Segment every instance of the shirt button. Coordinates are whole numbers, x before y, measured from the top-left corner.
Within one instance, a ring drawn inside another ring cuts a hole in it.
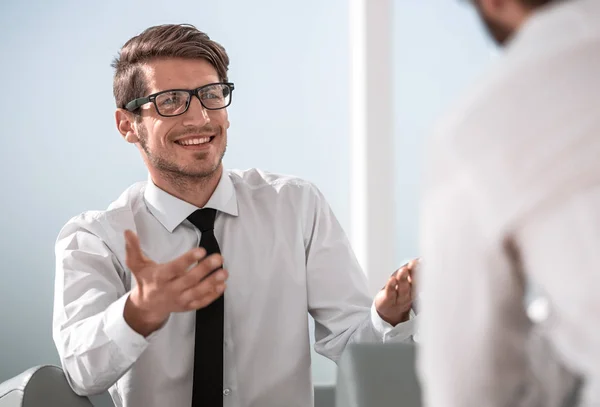
[[[226,396],[230,395],[231,394],[231,390],[228,388],[227,388],[223,390],[223,395]]]

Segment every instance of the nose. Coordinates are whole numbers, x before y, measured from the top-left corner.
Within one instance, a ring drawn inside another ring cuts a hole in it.
[[[197,96],[192,96],[188,109],[184,115],[184,125],[191,125],[204,126],[210,122],[210,118],[208,112],[201,103]]]

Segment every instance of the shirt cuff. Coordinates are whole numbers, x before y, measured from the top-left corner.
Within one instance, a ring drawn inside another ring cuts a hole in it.
[[[134,361],[138,359],[139,357],[148,346],[151,340],[156,334],[158,330],[147,337],[141,335],[132,329],[127,323],[124,318],[124,308],[130,293],[127,293],[109,306],[105,312],[104,317],[104,329],[105,333],[110,340],[117,345],[124,355]]]
[[[374,303],[373,302],[371,309],[371,320],[375,330],[382,338],[384,343],[389,342],[402,342],[408,340],[412,340],[412,336],[416,333],[417,320],[417,316],[413,310],[411,309],[409,313],[409,320],[398,324],[395,327],[385,321],[379,316]]]

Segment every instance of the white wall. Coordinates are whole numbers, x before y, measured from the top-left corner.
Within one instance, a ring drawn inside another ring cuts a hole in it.
[[[482,74],[493,58],[497,50],[484,33],[478,18],[472,7],[467,2],[456,0],[398,0],[394,2],[394,73],[395,116],[396,204],[396,246],[395,255],[398,264],[406,259],[418,256],[418,200],[422,171],[422,160],[424,144],[437,117],[452,104],[478,75]]]

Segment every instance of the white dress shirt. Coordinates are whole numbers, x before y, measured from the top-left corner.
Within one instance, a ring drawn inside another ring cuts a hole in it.
[[[533,326],[522,305],[527,282],[533,283],[544,295],[550,305],[548,317],[535,328],[545,339],[560,363],[585,380],[585,406],[600,406],[600,0],[569,0],[537,11],[516,35],[491,73],[442,121],[431,141],[422,207],[421,252],[424,262],[420,283],[421,299],[419,337],[421,348],[418,361],[428,407],[501,407],[540,404],[531,398],[537,382],[549,388],[551,379],[527,361],[534,354],[527,352]],[[561,404],[555,399],[543,406]]]
[[[379,317],[368,294],[366,279],[339,224],[323,196],[314,185],[299,179],[250,170],[243,172],[226,170],[206,207],[218,209],[215,231],[229,275],[225,297],[224,361],[224,407],[305,407],[313,405],[308,313],[315,319],[315,350],[336,362],[348,343],[362,341],[376,342],[410,340],[415,319],[392,327]],[[200,232],[185,218],[198,208],[166,193],[149,181],[133,185],[105,211],[85,213],[70,220],[59,234],[56,246],[56,277],[53,337],[70,384],[79,394],[88,395],[109,390],[117,407],[191,407],[195,312],[174,313],[160,330],[145,338],[131,329],[123,318],[124,303],[135,282],[125,264],[124,230],[130,229],[139,234],[143,254],[157,262],[168,262],[200,244]]]

